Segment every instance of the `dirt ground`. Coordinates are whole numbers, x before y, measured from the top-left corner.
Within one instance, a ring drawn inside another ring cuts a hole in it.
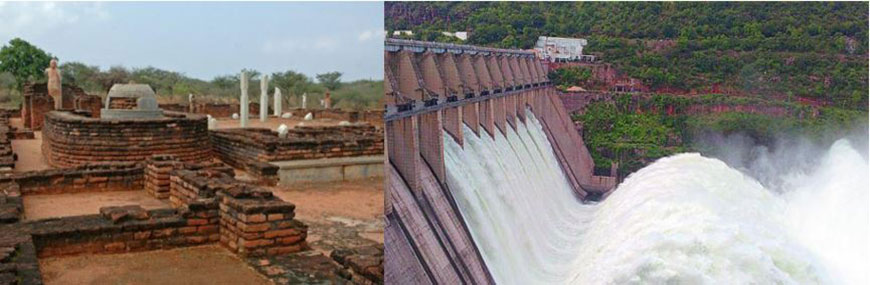
[[[327,253],[336,248],[345,248],[384,242],[383,231],[383,213],[384,209],[383,178],[371,178],[358,180],[322,183],[311,183],[288,186],[271,187],[275,195],[296,205],[296,218],[309,225],[309,234],[307,240],[314,249]]]
[[[45,284],[135,284],[139,285],[188,284],[272,284],[268,280],[227,250],[218,245],[203,246],[135,253],[103,255],[82,255],[66,257],[41,258],[39,262]]]
[[[36,170],[42,170],[51,168],[43,159],[41,148],[42,140],[42,135],[41,131],[34,132],[35,139],[24,140],[20,139],[16,139],[11,141],[13,151],[18,155],[18,159],[15,163],[14,172],[22,172]]]
[[[92,192],[87,193],[40,195],[24,195],[23,198],[25,220],[35,220],[53,217],[78,216],[79,215],[98,214],[101,207],[110,206],[117,206],[138,204],[146,209],[169,208],[171,207],[168,203],[152,197],[145,190],[138,190],[134,191]]]
[[[307,219],[320,219],[332,216],[338,216],[364,220],[382,217],[384,208],[383,178],[371,178],[358,180],[321,183],[309,183],[290,186],[284,186],[270,187],[276,196],[296,204],[296,217]]]

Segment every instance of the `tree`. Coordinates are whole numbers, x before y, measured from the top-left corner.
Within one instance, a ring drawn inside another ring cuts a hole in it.
[[[241,70],[247,74],[249,81],[251,81],[258,80],[261,73],[258,71],[252,69],[248,69],[246,68]],[[236,77],[240,77],[240,75]]]
[[[15,38],[10,41],[8,45],[3,46],[0,50],[0,72],[9,72],[15,78],[18,90],[22,90],[24,83],[30,81],[41,80],[45,78],[45,74],[44,70],[49,66],[52,56],[44,51],[19,38]]]
[[[187,78],[181,74],[176,72],[168,71],[152,67],[148,67],[144,68],[134,68],[128,77],[137,83],[148,84],[158,93],[167,94],[175,94],[176,85],[178,85]],[[180,94],[189,93],[191,92],[180,92]]]
[[[119,66],[113,66],[107,72],[100,73],[99,80],[100,83],[103,88],[103,91],[108,91],[114,84],[123,83],[128,83],[130,77],[129,73],[125,67]]]
[[[317,74],[316,77],[318,81],[325,87],[329,90],[337,90],[341,85],[340,77],[342,76],[342,72],[329,72],[322,74]]]
[[[308,76],[291,70],[283,72],[276,72],[271,75],[272,79],[273,85],[285,90],[285,94],[291,95],[300,95],[304,93],[313,91],[312,85],[314,84]]]
[[[66,62],[59,66],[60,71],[63,82],[68,83],[79,85],[92,80],[96,82],[96,78],[100,72],[99,67],[95,66],[89,66],[83,63],[79,62]]]
[[[222,76],[217,76],[211,80],[211,84],[220,89],[230,89],[235,88],[238,86],[240,79],[238,76],[232,75],[224,75]]]

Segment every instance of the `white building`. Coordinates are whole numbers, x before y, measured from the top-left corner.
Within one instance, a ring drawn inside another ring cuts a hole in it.
[[[536,43],[535,47],[536,53],[542,58],[554,62],[585,61],[594,61],[594,56],[583,54],[583,47],[588,44],[586,39],[569,38],[551,37],[541,36]]]
[[[455,37],[459,39],[464,41],[468,39],[468,32],[442,32],[443,35],[448,36]]]

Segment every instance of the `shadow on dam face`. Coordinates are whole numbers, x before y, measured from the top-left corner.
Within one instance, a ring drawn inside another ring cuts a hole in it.
[[[385,235],[385,278],[400,284],[448,283],[491,284],[496,281],[480,246],[469,211],[485,211],[486,204],[456,193],[457,188],[468,190],[480,189],[470,181],[489,181],[487,187],[509,188],[524,185],[528,187],[562,187],[570,199],[581,200],[598,197],[612,189],[616,183],[615,177],[593,175],[594,166],[590,155],[555,90],[547,78],[547,70],[532,52],[404,40],[388,39],[385,43],[386,148],[388,158],[385,162],[386,182],[385,209],[386,222]],[[478,153],[494,159],[477,163],[480,171],[450,169],[463,164],[455,159],[462,156],[457,151]],[[486,148],[480,142],[486,140],[502,143]],[[473,177],[472,175],[492,175],[492,177]],[[452,147],[454,156],[447,155]]]

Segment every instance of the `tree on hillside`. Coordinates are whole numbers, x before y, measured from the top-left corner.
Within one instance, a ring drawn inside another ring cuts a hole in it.
[[[14,76],[16,81],[18,90],[22,90],[24,83],[28,81],[41,80],[45,78],[44,70],[49,66],[52,56],[44,51],[19,38],[14,38],[8,44],[0,48],[0,72],[8,72]]]
[[[261,73],[258,71],[252,69],[248,69],[246,68],[241,70],[244,72],[246,72],[248,77],[249,81],[258,80]],[[240,73],[236,75],[238,76],[236,77],[240,77]]]
[[[277,72],[272,74],[272,84],[284,90],[285,94],[298,96],[306,92],[312,92],[314,89],[314,83],[307,75],[290,70],[283,72]]]
[[[327,72],[329,73],[317,74],[316,76],[317,80],[325,87],[329,90],[337,90],[341,85],[340,77],[342,76],[342,72]]]
[[[80,62],[66,62],[59,66],[63,83],[76,85],[85,89],[86,90],[92,90],[99,89],[101,86],[99,82],[100,72],[99,67],[95,66],[89,66]]]
[[[114,84],[123,83],[128,83],[130,78],[130,74],[124,67],[120,66],[112,66],[108,71],[101,73],[98,80],[103,88],[103,91],[108,91]]]
[[[238,86],[240,79],[238,76],[232,75],[224,75],[222,76],[217,76],[211,80],[211,84],[220,89],[224,90],[228,90],[234,88],[238,89]]]
[[[175,94],[175,89],[183,80],[186,77],[177,72],[167,71],[152,67],[147,67],[145,68],[135,68],[130,72],[129,77],[133,82],[144,84],[149,84],[157,93],[164,94]]]

